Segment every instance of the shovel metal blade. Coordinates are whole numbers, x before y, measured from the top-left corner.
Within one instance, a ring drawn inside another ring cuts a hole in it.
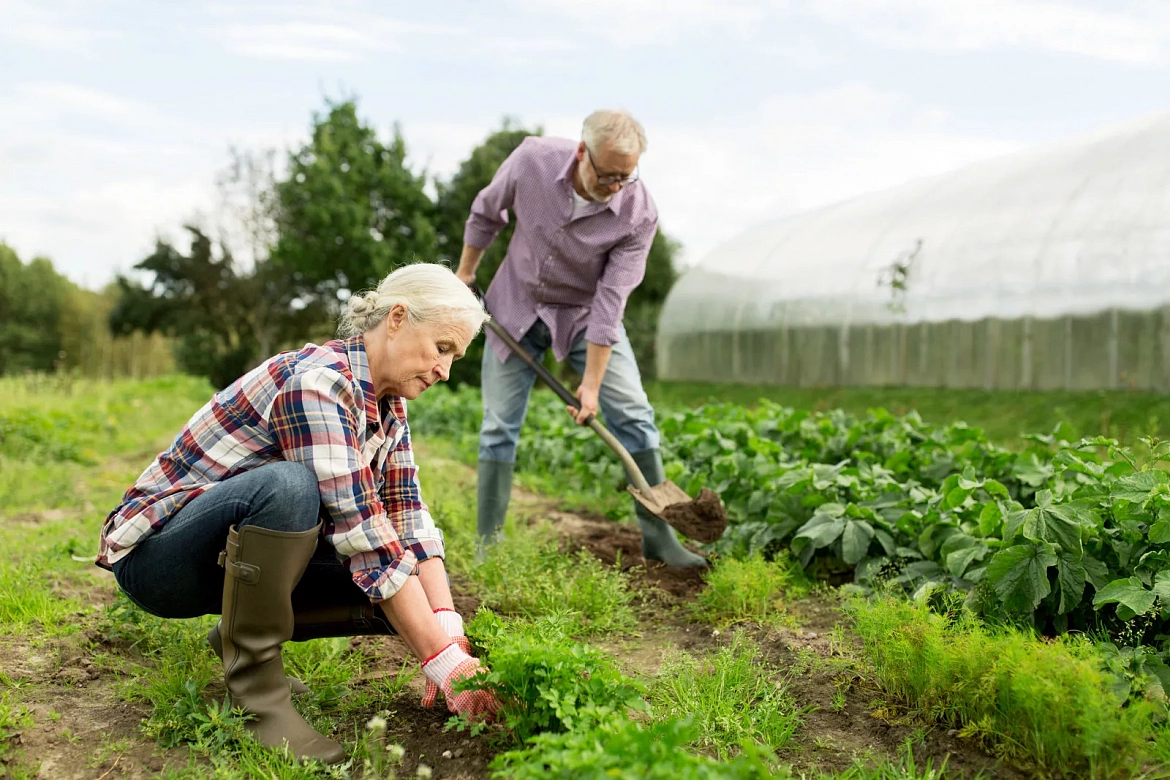
[[[714,492],[704,488],[697,499],[692,500],[689,495],[670,480],[644,490],[640,490],[631,485],[626,486],[637,501],[648,510],[687,537],[703,543],[713,542],[721,537],[728,524],[726,513],[721,501]]]

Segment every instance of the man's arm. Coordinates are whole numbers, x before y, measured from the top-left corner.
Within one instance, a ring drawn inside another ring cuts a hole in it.
[[[621,322],[628,297],[644,278],[646,261],[657,227],[657,220],[648,220],[640,229],[620,243],[612,250],[596,289],[592,302],[586,330],[587,351],[585,374],[576,395],[582,406],[581,412],[569,408],[570,413],[578,423],[584,424],[589,415],[597,413],[599,391],[613,347],[619,339]]]
[[[485,250],[508,222],[507,209],[511,208],[515,200],[517,173],[521,167],[522,159],[528,152],[523,141],[505,160],[497,170],[490,184],[480,191],[473,202],[464,230],[464,244],[456,276],[469,285],[474,282],[476,270]]]
[[[476,271],[479,263],[486,249],[464,244],[459,266],[456,272],[456,276],[467,285],[472,285],[475,281]]]

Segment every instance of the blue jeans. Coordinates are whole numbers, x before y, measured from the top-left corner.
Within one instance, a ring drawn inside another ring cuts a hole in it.
[[[318,525],[321,507],[316,476],[300,463],[282,462],[270,464],[231,477],[187,503],[183,508],[112,567],[117,582],[130,600],[144,610],[163,618],[188,618],[221,613],[224,571],[217,563],[231,527],[251,525],[281,532],[304,532]],[[350,603],[369,605],[367,595],[354,583],[346,566],[339,561],[332,546],[321,542],[293,594],[294,610]]]
[[[479,456],[481,460],[513,462],[520,433],[526,414],[529,396],[537,375],[518,357],[511,354],[506,362],[501,362],[490,347],[485,346],[482,362],[482,379],[483,420],[480,435]],[[614,346],[599,393],[600,408],[607,426],[627,450],[634,452],[659,448],[659,434],[654,421],[654,412],[643,389],[639,370],[626,332],[622,326],[619,340]],[[551,345],[551,335],[547,326],[539,319],[519,342],[537,361],[542,360],[546,349]],[[568,359],[573,368],[583,375],[586,361],[587,344],[583,330],[573,342]]]

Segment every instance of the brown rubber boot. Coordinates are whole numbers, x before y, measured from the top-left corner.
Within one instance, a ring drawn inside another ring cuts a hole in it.
[[[262,744],[278,748],[287,743],[289,750],[300,759],[315,759],[328,764],[345,760],[345,751],[340,744],[316,732],[293,707],[281,656],[281,645],[293,637],[294,619],[291,595],[315,548],[320,527],[299,533],[279,532],[252,526],[229,530],[226,548],[220,557],[225,573],[220,631],[226,684],[233,703],[255,717],[246,726]]]
[[[333,606],[319,606],[295,611],[292,641],[305,641],[318,638],[349,637],[376,635],[397,635],[381,610],[368,603],[362,604],[340,604]],[[216,655],[222,662],[223,656],[220,623],[218,622],[208,631],[207,640]],[[285,675],[291,692],[295,694],[311,693],[311,689],[301,680],[290,675]]]
[[[222,641],[220,633],[220,622],[217,622],[209,631],[207,637],[208,642],[216,656],[217,656],[222,663],[223,657]],[[285,679],[289,685],[291,693],[298,694],[303,694],[310,693],[311,689],[301,680],[291,675],[286,675]]]

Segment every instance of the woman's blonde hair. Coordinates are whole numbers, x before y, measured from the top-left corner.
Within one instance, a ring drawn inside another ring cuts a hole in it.
[[[366,332],[384,321],[395,304],[402,304],[407,310],[408,322],[414,326],[464,323],[471,329],[473,337],[477,335],[489,317],[481,302],[463,282],[446,266],[424,262],[401,267],[387,275],[374,290],[352,295],[347,301],[339,318],[338,335],[342,338],[349,338]]]

